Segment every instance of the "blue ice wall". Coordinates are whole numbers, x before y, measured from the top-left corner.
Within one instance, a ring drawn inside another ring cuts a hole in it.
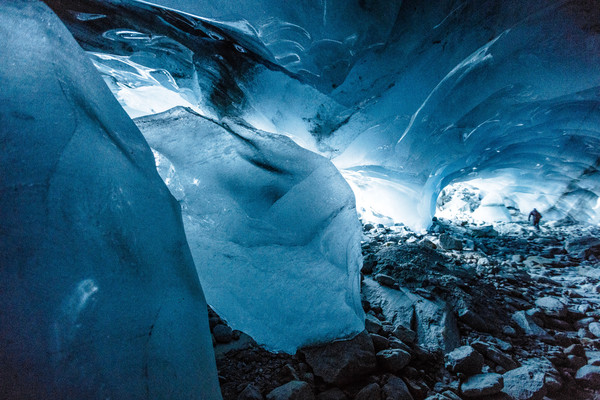
[[[92,57],[119,100],[132,116],[151,114],[178,105],[192,106],[204,115],[219,118],[235,116],[260,129],[289,136],[304,147],[329,157],[346,177],[355,192],[362,219],[390,223],[399,220],[419,229],[429,223],[438,193],[449,183],[477,178],[517,181],[505,187],[507,197],[528,196],[554,218],[572,217],[583,222],[598,223],[600,208],[598,201],[600,63],[599,8],[594,0],[540,1],[405,1],[401,3],[321,1],[276,5],[267,0],[257,3],[158,1],[154,3],[191,13],[185,16],[141,3],[129,2],[108,5],[89,0],[84,2],[51,1]],[[168,76],[169,84],[148,81],[148,67],[154,76]],[[307,52],[327,61],[310,68],[312,58],[302,56]],[[172,50],[187,56],[185,63],[173,62]],[[90,22],[84,16],[96,11],[105,17]],[[169,93],[152,102],[145,92]],[[149,22],[149,15],[160,15],[160,21]],[[339,43],[336,49],[316,43]],[[144,18],[134,17],[133,8],[144,14]]]
[[[136,127],[118,104],[86,56],[57,17],[41,1],[19,0],[0,4],[0,85],[0,286],[0,399],[221,399],[205,302],[184,233],[179,206],[156,172],[152,152]]]

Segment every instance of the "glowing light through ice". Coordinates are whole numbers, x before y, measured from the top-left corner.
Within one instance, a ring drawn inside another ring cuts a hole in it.
[[[163,69],[155,69],[144,66],[133,61],[129,57],[103,53],[88,52],[94,65],[104,77],[107,84],[117,99],[131,118],[160,113],[177,106],[183,106],[191,109],[201,115],[214,117],[213,113],[206,109],[199,106],[201,102],[199,96],[190,89],[181,88],[169,72]]]

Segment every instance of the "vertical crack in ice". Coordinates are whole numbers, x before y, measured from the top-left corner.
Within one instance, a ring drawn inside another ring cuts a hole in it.
[[[155,315],[149,328],[146,341],[144,348],[145,348],[144,357],[144,365],[143,369],[144,373],[144,379],[147,398],[150,398],[150,378],[149,374],[150,342],[152,338],[153,331],[162,309],[162,305],[161,305]]]

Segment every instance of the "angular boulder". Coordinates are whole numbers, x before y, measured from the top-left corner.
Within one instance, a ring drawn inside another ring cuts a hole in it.
[[[402,379],[395,376],[390,376],[385,384],[382,389],[385,400],[414,400],[406,384]]]
[[[379,285],[373,279],[366,277],[363,282],[362,290],[369,302],[374,306],[381,307],[383,314],[388,321],[393,321],[394,329],[399,329],[397,333],[401,332],[410,334],[406,327],[416,326],[416,342],[422,347],[429,351],[446,353],[457,347],[460,342],[460,335],[454,314],[443,301],[434,301],[426,299],[403,288],[396,290]]]
[[[576,382],[581,385],[592,389],[600,389],[600,366],[588,365],[582,367],[578,370],[575,376]]]
[[[462,394],[467,397],[477,397],[493,395],[500,392],[504,386],[503,378],[502,375],[495,373],[488,373],[484,374],[478,374],[470,377],[462,383],[461,388]]]
[[[376,383],[371,383],[363,388],[358,392],[354,398],[354,400],[380,400],[382,391],[380,386]]]
[[[288,383],[276,388],[266,395],[266,400],[315,400],[314,394],[308,383],[301,381],[292,381]]]
[[[382,368],[386,370],[394,373],[398,372],[408,365],[411,359],[410,353],[400,349],[389,349],[378,352],[376,355],[377,362],[381,365]]]
[[[300,350],[303,354],[307,362],[312,368],[315,375],[321,377],[325,382],[337,385],[343,385],[351,382],[357,378],[367,375],[375,369],[376,365],[376,360],[373,343],[371,338],[366,332],[362,332],[353,338],[348,340],[342,340],[322,345],[307,347]]]
[[[444,233],[439,236],[439,240],[442,247],[447,250],[462,250],[463,246],[462,241],[446,233]]]
[[[548,296],[537,299],[534,304],[546,315],[550,317],[558,318],[562,318],[566,317],[568,312],[568,308],[566,304],[565,304],[555,297]]]
[[[502,392],[510,396],[516,400],[540,400],[546,395],[547,391],[545,379],[545,372],[534,365],[526,365],[507,372],[503,375],[504,385]]]
[[[478,374],[481,372],[484,362],[483,356],[472,347],[467,345],[466,346],[462,346],[455,349],[446,355],[446,361],[445,365],[448,370],[455,373],[463,373],[468,376]]]

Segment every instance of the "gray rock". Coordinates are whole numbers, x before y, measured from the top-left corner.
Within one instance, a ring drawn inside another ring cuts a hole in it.
[[[388,341],[389,345],[389,348],[396,349],[401,349],[410,353],[412,351],[410,346],[409,346],[403,342],[396,338],[392,336],[391,335]]]
[[[592,254],[597,253],[598,249],[600,249],[600,239],[590,236],[585,237],[581,237],[568,240],[565,247],[569,254],[576,256],[580,258],[588,258]]]
[[[275,389],[265,396],[267,400],[316,400],[313,392],[308,383],[301,381],[292,381]]]
[[[302,380],[298,374],[296,370],[291,364],[287,363],[280,369],[279,373],[279,377],[283,379],[285,381],[298,380]]]
[[[529,365],[527,366],[523,366],[507,372],[503,375],[504,385],[502,392],[510,396],[516,400],[540,400],[546,395],[547,391],[545,384],[545,373],[538,368]]]
[[[314,374],[322,378],[325,382],[337,385],[341,385],[352,382],[355,378],[367,375],[375,369],[376,365],[376,361],[373,343],[370,336],[364,331],[352,339],[330,343],[322,345],[307,347],[300,350],[304,355],[307,363],[312,367]]]
[[[554,374],[546,374],[545,379],[545,385],[549,394],[555,393],[561,390],[563,386],[563,382],[558,373]]]
[[[221,323],[221,319],[218,317],[212,316],[214,317],[209,317],[209,326],[211,330],[218,324]]]
[[[474,241],[470,239],[466,239],[465,242],[465,244],[463,248],[464,250],[468,250],[472,251],[475,250],[475,243]]]
[[[569,366],[575,370],[577,370],[587,364],[587,359],[584,357],[577,356],[573,355],[569,355],[568,358]]]
[[[543,326],[544,322],[544,312],[539,308],[533,308],[525,311],[528,317],[530,317],[533,322],[539,326]]]
[[[375,352],[378,352],[382,350],[386,349],[390,347],[390,341],[386,338],[377,334],[370,334],[371,338],[373,342]]]
[[[531,336],[545,337],[549,337],[548,333],[534,322],[533,319],[526,314],[525,311],[517,311],[512,315],[512,319],[521,329],[526,335]]]
[[[446,397],[438,393],[435,394],[430,396],[424,399],[427,400],[449,400]]]
[[[221,324],[217,324],[213,329],[213,332],[212,332],[214,336],[216,341],[220,343],[228,343],[232,341],[233,339],[233,332],[231,328],[229,326]]]
[[[469,309],[463,309],[458,313],[459,320],[474,329],[481,332],[488,332],[493,329],[490,325],[485,322],[478,314]]]
[[[574,328],[578,330],[579,329],[584,328],[588,328],[591,323],[596,321],[595,320],[593,317],[587,317],[579,320],[574,323]]]
[[[347,396],[345,394],[341,389],[337,388],[333,388],[321,393],[317,396],[317,400],[347,400]]]
[[[440,235],[439,240],[442,247],[447,250],[461,250],[463,249],[463,245],[461,240],[457,239],[450,235],[446,233],[444,233]]]
[[[484,357],[472,347],[467,345],[468,346],[462,346],[454,350],[446,355],[446,361],[445,365],[448,370],[455,373],[463,373],[467,375],[474,375],[480,373],[484,363]]]
[[[403,380],[395,376],[390,376],[387,382],[383,387],[383,397],[387,400],[414,400],[407,387]]]
[[[600,338],[600,323],[596,322],[593,322],[588,325],[588,329],[593,336],[597,338]]]
[[[504,386],[503,378],[502,375],[494,373],[487,373],[485,374],[479,374],[468,378],[461,386],[462,394],[467,397],[476,397],[492,395],[500,392]]]
[[[587,365],[580,368],[577,372],[575,376],[576,382],[583,386],[588,387],[594,389],[600,389],[600,366]]]
[[[394,336],[403,342],[409,344],[411,344],[415,342],[417,338],[417,333],[412,330],[401,325],[398,325],[394,330],[392,333]]]
[[[493,346],[490,346],[485,353],[485,357],[492,361],[506,370],[511,370],[516,368],[519,366],[512,358]]]
[[[248,384],[244,390],[238,395],[237,400],[263,400],[263,397],[258,389],[252,384]]]
[[[478,259],[477,264],[479,266],[486,266],[490,265],[490,262],[488,258],[486,257],[482,257]]]
[[[397,282],[394,278],[384,274],[377,274],[374,278],[378,283],[384,286],[390,287],[394,287],[397,283]]]
[[[366,386],[360,390],[354,398],[354,400],[380,400],[382,392],[380,387],[377,383],[373,383]]]
[[[388,321],[393,321],[394,329],[400,326],[408,327],[412,326],[416,328],[418,344],[430,351],[447,353],[459,345],[460,341],[460,335],[454,314],[443,301],[431,301],[418,296],[403,288],[396,290],[379,285],[367,276],[363,281],[362,290],[366,298],[372,305],[381,307],[382,313]],[[386,330],[388,325],[384,325],[384,331]]]
[[[406,366],[407,366],[411,359],[411,355],[407,352],[403,350],[399,349],[388,349],[379,352],[376,355],[377,362],[386,370],[394,373],[398,372]]]
[[[516,335],[516,330],[510,326],[504,326],[502,329],[502,331],[505,335],[513,337]]]
[[[462,400],[459,396],[450,390],[447,390],[441,393],[441,394],[444,398],[444,400]]]
[[[474,238],[475,237],[479,237],[492,238],[498,236],[498,232],[494,230],[493,226],[490,225],[478,228],[474,228],[470,231]]]
[[[418,242],[418,244],[424,247],[427,247],[432,249],[436,249],[438,247],[432,241],[426,238],[423,238],[422,240]]]
[[[365,329],[370,333],[378,334],[382,329],[382,325],[381,321],[374,316],[370,314],[366,314],[365,323]]]
[[[547,296],[540,298],[535,301],[535,305],[544,312],[545,315],[552,317],[559,318],[563,318],[567,316],[567,312],[568,310],[567,306],[558,299],[554,297]]]
[[[573,344],[564,349],[564,353],[567,355],[572,355],[580,357],[586,357],[585,348],[580,344]]]
[[[372,273],[377,263],[377,262],[376,258],[374,254],[368,254],[368,255],[364,257],[363,264],[362,269],[361,267],[361,272],[368,275]]]
[[[519,254],[515,254],[511,256],[511,261],[517,263],[519,263],[523,261],[524,259],[523,255]]]

